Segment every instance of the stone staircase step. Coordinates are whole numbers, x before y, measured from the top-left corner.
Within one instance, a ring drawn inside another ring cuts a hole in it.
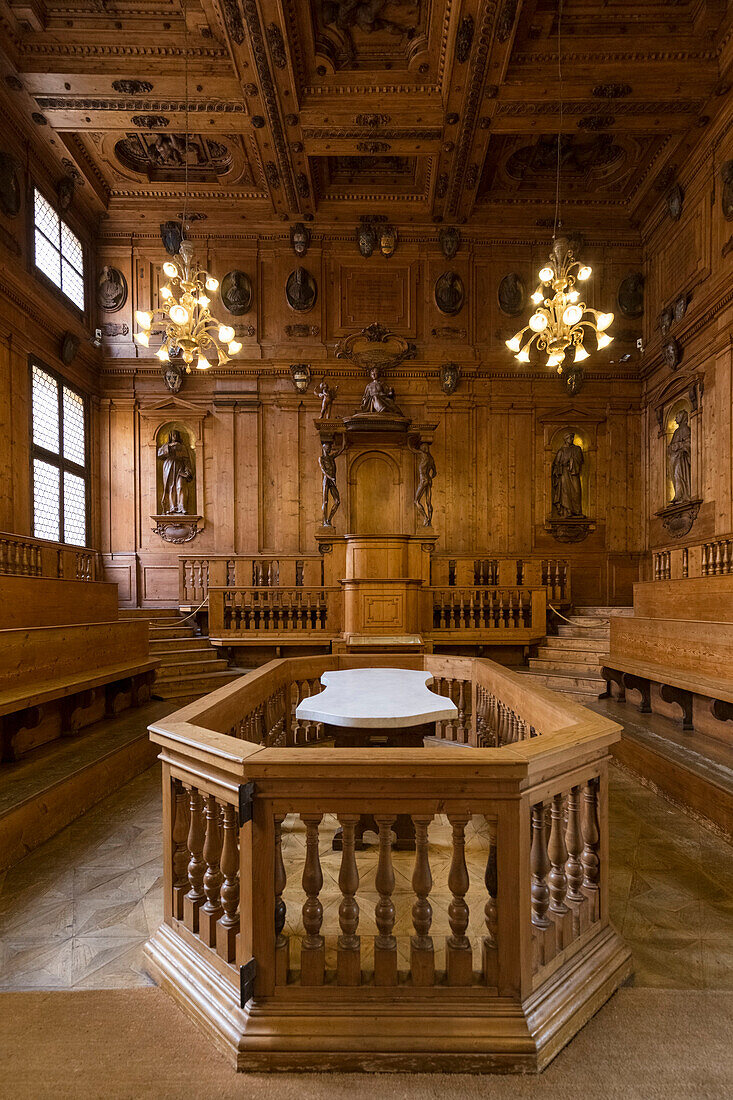
[[[156,683],[163,681],[169,681],[173,679],[180,679],[190,675],[208,675],[213,672],[228,670],[228,662],[224,659],[214,657],[214,660],[192,661],[180,661],[161,665],[156,672]]]

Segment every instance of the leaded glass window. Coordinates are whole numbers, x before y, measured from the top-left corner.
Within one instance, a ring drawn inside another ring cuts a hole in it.
[[[33,482],[33,524],[35,537],[85,546],[87,539],[88,470],[86,436],[86,404],[84,396],[47,368],[31,363]]]
[[[39,191],[34,189],[34,257],[36,267],[80,309],[84,309],[83,252],[81,242]]]

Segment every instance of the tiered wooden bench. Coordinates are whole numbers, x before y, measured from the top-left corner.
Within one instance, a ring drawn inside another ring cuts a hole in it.
[[[156,660],[150,658],[147,621],[118,621],[116,586],[97,582],[4,576],[0,578],[0,741],[2,762],[15,760],[21,754],[65,734],[72,733],[106,715],[116,714],[127,705],[137,705],[149,700]]]
[[[717,613],[721,618],[728,614],[729,592],[705,594],[705,608],[709,617],[687,618],[689,614],[700,614],[702,609],[691,586],[708,585],[710,580],[663,582],[664,587],[675,586],[676,592],[660,592],[655,608],[668,616],[674,610],[677,617],[651,617],[637,614],[632,618],[611,619],[610,654],[602,674],[609,684],[616,683],[623,699],[626,689],[639,691],[641,695],[640,711],[645,712],[652,710],[652,685],[658,685],[659,696],[664,703],[677,703],[682,711],[683,729],[694,729],[695,709],[709,704],[713,717],[719,720],[733,719],[733,621],[712,621],[712,615]],[[635,596],[635,610],[650,607],[649,595],[645,591]],[[714,578],[729,584],[732,578]],[[646,589],[649,585],[640,585],[636,588]]]

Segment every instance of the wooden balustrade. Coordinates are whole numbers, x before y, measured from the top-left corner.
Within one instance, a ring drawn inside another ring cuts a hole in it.
[[[450,588],[529,588],[543,586],[546,590],[548,599],[560,603],[569,603],[571,598],[570,563],[565,559],[550,559],[519,557],[508,558],[488,557],[467,557],[445,558],[437,554],[431,566],[431,585],[437,589]]]
[[[85,547],[78,547],[20,535],[0,533],[0,574],[57,579],[92,580],[103,579],[98,551]]]
[[[319,676],[329,668],[363,667],[364,658],[323,656],[276,661],[151,726],[151,737],[161,747],[165,852],[165,918],[146,949],[151,972],[198,1022],[203,1018],[244,1069],[312,1069],[327,1052],[332,1065],[359,1068],[537,1069],[546,1063],[629,974],[629,954],[610,925],[608,914],[608,828],[606,775],[609,747],[621,733],[615,723],[546,692],[488,660],[434,656],[402,658],[381,655],[368,662],[432,671],[438,689],[465,704],[456,726],[468,732],[464,749],[347,749],[319,741],[315,755],[306,730],[298,730],[293,714],[299,699],[320,687]],[[399,814],[413,822],[414,852],[392,849],[392,831]],[[356,841],[361,816],[372,815],[375,861]]]
[[[181,606],[198,605],[205,600],[209,587],[273,588],[281,585],[285,588],[323,586],[323,562],[321,556],[255,556],[221,555],[198,556],[189,554],[179,556],[179,601]]]
[[[209,592],[209,632],[211,637],[226,639],[256,638],[262,635],[277,635],[336,634],[341,626],[341,588],[313,587],[210,587]]]
[[[428,629],[434,633],[437,641],[442,634],[501,635],[503,641],[514,635],[517,642],[527,642],[546,635],[546,588],[452,588],[430,589],[432,605],[432,621]]]
[[[733,574],[733,536],[712,539],[700,544],[681,547],[673,547],[652,551],[651,558],[651,579],[658,581],[729,575]]]

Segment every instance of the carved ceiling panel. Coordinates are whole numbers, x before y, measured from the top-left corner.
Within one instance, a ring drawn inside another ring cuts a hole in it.
[[[186,34],[178,5],[160,0],[70,6],[67,0],[9,1],[0,20],[0,108],[9,112],[18,133],[29,132],[64,175],[72,169],[91,186],[76,191],[112,224],[134,221],[134,201],[179,202],[187,160],[191,205],[223,229],[234,217],[295,222],[348,213],[355,220],[370,214],[448,224],[502,218],[502,224],[526,225],[525,199],[533,199],[532,223],[552,213],[559,113],[557,0],[278,0],[186,0]],[[731,94],[725,45],[727,5],[721,0],[564,0],[562,27],[562,190],[585,226],[631,228],[658,197],[657,181],[677,167]],[[186,105],[184,45],[188,56],[189,96]],[[190,139],[187,157],[183,137],[188,116]]]

